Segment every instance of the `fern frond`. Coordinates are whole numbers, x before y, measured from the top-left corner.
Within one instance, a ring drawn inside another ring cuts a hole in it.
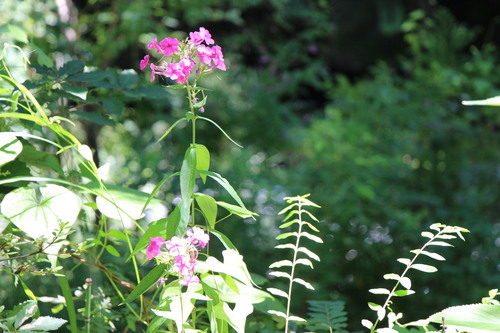
[[[295,244],[289,243],[277,245],[275,249],[290,249],[294,252],[292,260],[280,260],[270,265],[270,268],[274,269],[290,267],[290,270],[286,272],[274,270],[269,273],[270,276],[289,278],[288,293],[275,288],[270,288],[267,290],[275,295],[283,297],[287,299],[286,313],[273,311],[268,312],[285,318],[285,333],[289,333],[289,321],[305,321],[304,319],[291,315],[290,312],[293,284],[299,284],[314,291],[314,287],[308,282],[295,276],[295,270],[297,265],[309,266],[312,270],[313,266],[311,259],[318,261],[320,260],[319,256],[309,249],[301,244],[301,240],[304,238],[311,240],[317,243],[322,243],[321,238],[309,232],[319,232],[319,229],[315,227],[311,221],[318,223],[318,219],[310,212],[306,208],[311,207],[319,208],[320,206],[307,199],[308,195],[284,198],[289,205],[279,212],[282,214],[287,214],[279,228],[282,229],[287,229],[287,232],[282,233],[275,238],[278,240],[286,239],[295,237]],[[297,231],[289,231],[289,229],[297,227]],[[305,229],[310,231],[306,233]],[[308,222],[304,218],[309,220]]]
[[[307,329],[313,332],[323,332],[328,331],[338,333],[346,333],[347,321],[347,314],[344,310],[345,303],[342,301],[306,301],[309,303],[308,312],[308,321]]]
[[[397,261],[405,266],[404,271],[400,275],[393,273],[385,274],[383,279],[390,280],[395,280],[396,282],[392,290],[384,288],[378,288],[370,289],[369,292],[373,294],[381,294],[388,295],[383,305],[370,302],[368,307],[377,313],[377,319],[374,323],[365,319],[362,320],[362,325],[369,329],[371,333],[375,332],[377,326],[382,320],[387,319],[388,325],[386,329],[393,331],[393,327],[402,314],[395,314],[390,307],[393,296],[402,297],[411,295],[416,292],[410,289],[412,284],[410,279],[406,276],[410,269],[416,270],[427,273],[432,273],[437,271],[438,269],[432,265],[416,263],[417,258],[421,255],[439,261],[443,261],[446,259],[441,255],[433,252],[428,248],[439,246],[453,246],[447,242],[442,240],[452,240],[458,237],[464,240],[462,233],[469,232],[467,229],[455,226],[448,226],[440,223],[436,223],[428,227],[436,233],[425,231],[421,233],[421,236],[429,239],[421,248],[410,250],[410,253],[414,254],[413,259],[405,258],[398,258]],[[398,289],[400,284],[404,289]]]

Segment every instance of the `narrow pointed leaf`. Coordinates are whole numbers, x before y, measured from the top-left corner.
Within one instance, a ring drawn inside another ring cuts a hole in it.
[[[401,297],[410,295],[416,293],[412,290],[396,290],[394,293],[395,296],[397,296]]]
[[[294,278],[293,281],[294,282],[302,285],[311,290],[314,290],[314,288],[311,284],[307,282],[302,279],[298,278]]]
[[[196,144],[196,169],[199,171],[208,171],[210,166],[210,154],[208,150],[204,145],[200,144]],[[207,175],[200,172],[200,176],[205,184],[206,180]]]
[[[311,267],[312,268],[313,268],[313,264],[312,263],[309,259],[304,258],[300,258],[296,260],[296,264],[299,264]]]
[[[269,273],[269,275],[277,277],[281,277],[289,279],[291,278],[290,274],[289,274],[285,272],[275,271],[273,271]]]
[[[288,319],[291,321],[306,322],[306,320],[300,317],[296,316],[290,316]]]
[[[417,254],[420,254],[425,255],[436,260],[443,261],[447,260],[442,256],[436,253],[431,252],[423,250],[411,250],[410,252]]]
[[[424,237],[432,239],[434,236],[434,234],[430,232],[426,231],[425,231],[421,233],[421,236]]]
[[[373,288],[375,289],[370,289],[369,292],[373,294],[382,294],[389,295],[390,293],[391,292],[387,289],[383,288]]]
[[[293,265],[291,261],[289,260],[282,260],[271,264],[269,267],[270,268],[277,268],[285,266],[288,267],[292,267]]]
[[[134,300],[143,294],[153,286],[157,283],[158,279],[162,277],[165,273],[165,270],[167,266],[166,264],[160,264],[151,270],[141,281],[137,286],[130,294],[121,304],[126,304]]]
[[[304,233],[301,233],[301,236],[305,237],[317,243],[323,243],[322,239],[320,237],[310,234],[306,232],[302,232]]]
[[[397,261],[407,266],[411,264],[411,260],[406,258],[398,258]]]
[[[446,242],[440,241],[432,241],[434,242],[430,242],[429,245],[439,246],[448,247],[452,247],[454,246]]]
[[[286,298],[288,298],[288,294],[285,292],[281,290],[274,288],[268,288],[267,291],[274,295],[279,296]]]
[[[304,253],[305,254],[312,259],[318,261],[320,261],[320,257],[313,252],[308,249],[304,247],[299,247],[298,252]]]
[[[430,265],[422,264],[414,264],[409,267],[423,272],[432,273],[437,271],[438,269],[435,267]]]
[[[389,274],[385,274],[383,277],[384,279],[389,280],[400,280],[400,276],[398,274],[390,273]]]

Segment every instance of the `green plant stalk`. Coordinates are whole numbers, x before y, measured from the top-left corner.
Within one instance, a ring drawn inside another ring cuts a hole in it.
[[[396,290],[400,283],[398,280],[390,292],[382,308],[384,310],[388,307],[391,299],[393,297]],[[420,253],[416,253],[412,260],[411,261],[403,272],[400,277],[400,280],[406,275],[413,264],[416,260]],[[435,234],[433,238],[432,238],[423,245],[420,249],[422,251],[442,233],[445,229],[442,229]],[[380,321],[377,315],[377,318],[375,322],[370,330],[370,333],[374,333],[377,326]]]
[[[71,333],[79,333],[77,322],[76,312],[71,291],[66,275],[58,275],[57,278],[63,294],[64,299],[65,297],[66,307],[67,311],[69,320]],[[58,265],[57,261],[55,265]]]
[[[86,297],[85,318],[86,316],[86,327],[87,333],[91,333],[91,298],[92,294],[91,292],[92,280],[91,278],[87,278],[86,283],[87,290]]]

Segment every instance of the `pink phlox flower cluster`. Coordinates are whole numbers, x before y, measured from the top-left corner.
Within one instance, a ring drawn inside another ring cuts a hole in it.
[[[154,81],[156,75],[163,75],[181,84],[187,83],[189,77],[197,65],[196,74],[211,72],[215,69],[226,70],[222,48],[216,45],[210,47],[214,42],[209,31],[201,26],[199,31],[191,32],[188,39],[182,42],[175,38],[166,37],[159,42],[154,37],[148,45],[148,49],[155,50],[162,55],[159,66],[150,62],[150,56],[146,55],[140,62],[140,69],[144,70],[148,65],[152,72],[151,81]]]
[[[181,277],[180,284],[186,286],[195,284],[199,282],[199,278],[194,273],[198,255],[198,248],[204,248],[207,244],[209,240],[209,235],[201,228],[196,226],[186,231],[186,237],[173,236],[170,240],[166,241],[161,237],[150,237],[150,244],[145,251],[149,260],[161,255],[160,260],[165,261],[171,265],[171,271]],[[165,279],[160,279],[158,283],[164,283]]]

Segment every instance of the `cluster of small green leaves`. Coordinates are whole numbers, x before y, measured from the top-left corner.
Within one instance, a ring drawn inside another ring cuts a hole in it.
[[[375,332],[384,333],[394,333],[398,332],[393,328],[395,325],[404,326],[397,321],[402,318],[403,314],[394,312],[391,306],[393,297],[403,297],[411,295],[415,293],[411,288],[413,284],[407,275],[411,269],[429,273],[437,272],[437,267],[431,265],[416,263],[416,260],[422,255],[438,261],[446,260],[443,256],[428,249],[430,247],[443,247],[452,246],[448,241],[459,237],[464,240],[462,233],[467,232],[469,230],[455,226],[449,226],[439,223],[434,223],[429,228],[435,232],[425,231],[421,233],[422,237],[430,239],[420,248],[409,251],[414,254],[413,259],[403,258],[396,259],[406,267],[400,275],[393,273],[385,274],[384,279],[397,281],[391,290],[384,288],[376,288],[368,290],[373,294],[377,294],[388,295],[383,305],[371,302],[368,303],[370,309],[376,312],[377,318],[375,322],[365,319],[362,320],[362,325],[370,330],[371,333]],[[387,326],[384,328],[377,328],[379,323],[385,319],[387,319]]]
[[[284,198],[289,205],[278,214],[283,214],[288,213],[280,227],[282,229],[293,227],[297,227],[297,231],[284,232],[276,237],[277,240],[295,238],[294,242],[276,245],[275,249],[290,249],[294,252],[292,260],[282,260],[275,262],[270,265],[271,270],[284,267],[290,268],[288,272],[275,270],[270,272],[269,275],[276,277],[288,279],[288,292],[275,288],[268,288],[269,292],[277,296],[287,299],[286,313],[275,310],[270,310],[269,313],[276,315],[285,319],[285,333],[289,332],[289,321],[303,322],[307,321],[300,317],[291,315],[290,311],[292,296],[292,289],[294,284],[299,284],[314,291],[314,287],[308,282],[296,277],[296,268],[299,264],[313,268],[312,260],[320,261],[319,256],[307,248],[301,245],[301,241],[302,237],[309,239],[317,243],[322,243],[322,239],[306,231],[306,227],[315,232],[320,232],[312,223],[306,220],[308,216],[313,222],[319,222],[315,216],[307,210],[307,207],[321,207],[308,199],[309,194],[301,196],[289,197]]]

